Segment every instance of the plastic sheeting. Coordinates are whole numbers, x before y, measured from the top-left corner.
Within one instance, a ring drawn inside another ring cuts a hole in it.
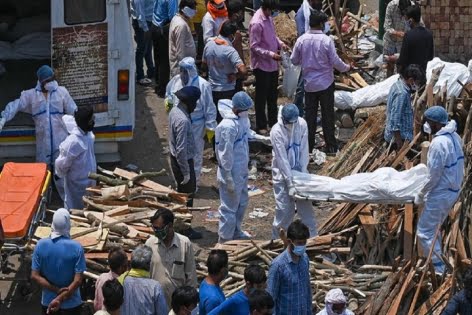
[[[284,69],[283,74],[283,78],[282,89],[285,96],[289,98],[293,97],[296,91],[300,74],[301,72],[301,67],[293,65],[290,59],[290,54],[282,51],[282,64]]]
[[[447,98],[450,98],[452,96],[458,97],[462,90],[462,86],[456,81],[458,80],[464,84],[466,84],[472,81],[472,60],[469,60],[468,67],[463,64],[459,63],[451,63],[442,61],[441,59],[436,57],[428,63],[426,73],[428,83],[432,76],[432,70],[444,65],[444,68],[441,73],[437,82],[434,87],[434,93],[438,93],[442,86],[447,85]]]
[[[51,34],[48,32],[39,32],[37,33],[32,33],[24,36],[18,40],[13,43],[8,42],[4,41],[0,41],[0,60],[11,60],[34,59],[51,59]]]
[[[345,177],[339,180],[329,177],[303,173],[293,171],[293,181],[296,191],[295,197],[299,199],[334,201],[340,201],[358,203],[384,203],[399,204],[413,202],[414,198],[421,190],[428,181],[429,172],[426,165],[420,164],[408,170],[399,172],[392,168],[381,168],[371,173],[361,173]]]
[[[350,109],[354,110],[358,108],[367,107],[371,107],[386,103],[388,95],[390,89],[395,83],[398,80],[399,76],[398,74],[392,76],[385,80],[376,84],[367,86],[358,90],[353,92],[341,91],[335,91],[335,107],[342,110]]]

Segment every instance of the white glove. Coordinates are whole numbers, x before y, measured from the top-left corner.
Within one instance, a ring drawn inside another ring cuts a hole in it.
[[[235,185],[233,180],[232,177],[228,177],[227,179],[226,177],[226,182],[227,188],[230,193],[234,193],[235,191]]]
[[[190,180],[190,175],[185,175],[181,183],[179,184],[183,185],[187,184]]]
[[[296,195],[297,191],[296,191],[295,187],[291,186],[289,188],[289,196],[293,196],[292,197]]]
[[[261,139],[262,143],[264,143],[266,145],[271,146],[272,144],[269,136],[265,136]]]
[[[416,205],[420,205],[424,204],[424,197],[423,193],[420,193],[416,195],[414,200],[414,204]]]
[[[6,119],[2,117],[1,119],[0,117],[0,131],[2,130],[6,122]]]

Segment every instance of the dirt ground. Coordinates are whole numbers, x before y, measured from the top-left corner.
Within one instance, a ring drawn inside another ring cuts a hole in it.
[[[168,159],[167,133],[168,117],[165,111],[163,100],[156,96],[152,87],[137,86],[136,93],[136,121],[133,141],[120,143],[120,152],[122,160],[118,166],[125,167],[130,163],[144,171],[167,169],[168,175],[155,179],[162,184],[175,186],[170,170]],[[257,161],[257,170],[256,174],[257,180],[249,180],[249,185],[261,189],[264,193],[250,198],[243,225],[243,229],[248,232],[256,239],[266,240],[271,238],[271,227],[274,215],[275,203],[271,183],[271,148],[258,143],[250,145],[250,153],[251,161]],[[210,214],[216,214],[220,203],[216,178],[217,163],[213,158],[212,149],[208,143],[204,152],[204,172],[201,177],[199,188],[194,200],[194,207],[210,207],[209,211],[194,211],[192,225],[195,229],[203,234],[203,238],[194,242],[197,254],[205,258],[207,253],[217,242],[218,219]],[[29,273],[30,260],[28,256],[23,265],[18,263],[19,256],[14,256],[12,260],[14,269],[20,268],[19,272],[9,275],[16,277],[15,281],[0,281],[0,298],[5,301],[0,307],[0,314],[12,314],[19,315],[40,313],[40,289],[36,285],[32,285],[32,292],[25,296],[22,291],[26,282],[18,280],[25,279]],[[317,206],[313,207],[319,223],[326,216],[329,206]],[[267,215],[259,218],[250,218],[249,214],[256,209]],[[105,168],[112,169],[118,165],[101,165]],[[58,208],[60,204],[52,204],[49,208]],[[0,273],[0,279],[6,276]]]
[[[158,98],[151,87],[144,87],[138,86],[136,96],[136,114],[135,135],[133,140],[120,144],[120,150],[122,157],[122,167],[130,163],[134,164],[142,170],[158,170],[165,168],[169,175],[158,179],[161,184],[175,186],[171,173],[167,157],[168,116],[164,108],[163,99]],[[243,229],[248,232],[256,239],[271,239],[271,226],[274,215],[275,203],[271,183],[271,173],[270,168],[272,156],[270,147],[255,143],[250,143],[250,161],[257,161],[257,167],[256,180],[249,180],[248,184],[266,192],[250,198],[243,225]],[[194,207],[210,207],[210,211],[194,211],[192,225],[195,229],[203,234],[203,239],[195,241],[196,249],[205,251],[214,246],[217,241],[218,220],[211,214],[216,214],[220,203],[216,178],[217,164],[213,157],[213,151],[208,142],[205,147],[203,168],[205,172],[202,174],[194,202]],[[313,207],[318,221],[322,221],[326,214],[325,207]],[[268,215],[261,218],[250,218],[250,213],[256,209]]]

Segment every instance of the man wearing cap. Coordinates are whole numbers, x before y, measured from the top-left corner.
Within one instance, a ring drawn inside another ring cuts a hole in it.
[[[56,211],[53,216],[50,237],[39,240],[33,251],[31,279],[37,283],[42,287],[42,296],[41,300],[42,308],[42,314],[54,314],[81,315],[81,310],[82,300],[80,292],[80,287],[86,267],[84,252],[82,247],[79,242],[70,239],[70,229],[71,227],[69,210],[62,208]]]
[[[220,28],[223,23],[228,17],[228,11],[224,0],[210,0],[207,4],[207,12],[203,18],[202,22],[203,34],[204,43],[206,44],[212,37],[216,37],[219,34]]]
[[[331,315],[335,314],[340,315],[354,315],[354,313],[347,308],[347,299],[341,289],[332,289],[325,295],[325,308],[315,315]]]
[[[201,92],[201,96],[197,102],[195,110],[190,114],[195,147],[194,166],[197,184],[198,185],[203,162],[203,153],[205,142],[204,140],[205,134],[210,144],[213,140],[217,124],[216,119],[216,107],[213,101],[211,85],[208,81],[198,75],[195,59],[191,57],[186,57],[179,62],[180,74],[173,77],[167,86],[165,103],[168,110],[179,104],[179,100],[174,94],[184,86],[194,86],[199,88]]]
[[[308,143],[308,131],[306,122],[303,118],[299,117],[299,112],[296,104],[288,104],[282,107],[278,122],[271,130],[270,135],[273,151],[272,170],[274,194],[276,205],[275,214],[273,225],[272,238],[275,239],[279,238],[279,231],[281,227],[286,231],[288,227],[292,222],[295,215],[295,208],[303,223],[308,226],[310,233],[310,238],[317,235],[315,218],[313,208],[310,201],[302,200],[295,201],[293,197],[295,190],[292,180],[292,171],[296,171],[304,173],[308,173],[307,168],[309,160]]]
[[[19,98],[9,103],[1,113],[0,124],[0,132],[6,123],[13,119],[18,112],[23,112],[31,114],[35,124],[36,138],[36,161],[46,163],[53,170],[55,160],[59,154],[59,145],[65,140],[68,135],[66,128],[62,120],[63,114],[73,115],[77,108],[76,104],[65,87],[59,85],[55,80],[53,71],[48,65],[42,65],[37,72],[38,81],[36,87],[22,92]],[[64,192],[63,181],[55,178],[56,187],[62,199],[64,199]]]
[[[190,194],[187,204],[188,207],[193,207],[193,195],[196,189],[196,179],[194,166],[195,144],[192,129],[190,116],[195,109],[198,101],[201,95],[200,89],[194,86],[185,86],[174,94],[180,101],[178,105],[173,107],[169,114],[169,137],[168,139],[170,151],[170,162],[174,178],[176,182],[178,192]],[[192,229],[190,229],[191,235],[186,235],[191,239],[201,238],[201,235]]]
[[[426,255],[434,245],[434,252],[432,258],[433,265],[437,273],[443,273],[445,266],[441,258],[441,240],[440,233],[435,244],[432,244],[436,230],[440,227],[457,200],[459,195],[464,176],[464,156],[462,148],[462,140],[456,132],[457,125],[454,120],[448,121],[448,114],[445,109],[439,106],[434,106],[425,111],[424,116],[425,122],[423,126],[423,131],[433,136],[429,149],[427,157],[427,164],[429,172],[428,181],[421,191],[415,198],[415,204],[424,204],[424,209],[419,219],[417,231],[418,238],[423,249],[423,254]]]
[[[253,107],[253,101],[246,92],[238,92],[233,96],[232,100],[221,100],[218,105],[218,109],[223,119],[216,129],[215,141],[218,164],[217,177],[221,204],[219,208],[220,219],[219,224],[219,243],[223,243],[230,240],[248,238],[248,234],[241,230],[241,226],[245,211],[248,204],[248,188],[247,190],[249,153],[248,138],[253,136],[254,132],[250,131],[250,122],[248,116],[248,110]]]

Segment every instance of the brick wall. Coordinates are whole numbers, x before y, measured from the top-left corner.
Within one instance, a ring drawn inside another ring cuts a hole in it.
[[[445,60],[466,62],[472,58],[472,0],[426,0],[427,4],[422,7],[422,13],[423,19],[426,25],[433,33],[435,45],[435,55]]]

